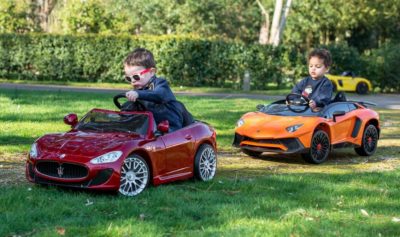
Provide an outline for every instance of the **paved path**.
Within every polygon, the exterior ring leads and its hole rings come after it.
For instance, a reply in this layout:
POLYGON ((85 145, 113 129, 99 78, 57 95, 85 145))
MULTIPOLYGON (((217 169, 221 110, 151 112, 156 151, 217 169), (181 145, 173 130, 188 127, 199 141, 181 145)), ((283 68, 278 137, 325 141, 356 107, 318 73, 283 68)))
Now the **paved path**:
MULTIPOLYGON (((16 89, 21 90, 28 90, 51 91, 63 91, 86 92, 96 92, 113 93, 115 94, 123 92, 127 90, 119 89, 110 89, 98 88, 78 87, 71 86, 51 85, 36 85, 24 84, 4 83, 0 83, 0 88, 16 89)), ((375 103, 379 107, 383 108, 400 110, 400 95, 396 94, 378 94, 366 95, 348 94, 347 96, 348 100, 363 101, 367 101, 375 103)), ((245 98, 267 100, 273 100, 284 99, 284 96, 271 95, 249 94, 241 94, 219 93, 208 93, 186 92, 173 92, 177 95, 192 96, 201 96, 221 98, 245 98)))

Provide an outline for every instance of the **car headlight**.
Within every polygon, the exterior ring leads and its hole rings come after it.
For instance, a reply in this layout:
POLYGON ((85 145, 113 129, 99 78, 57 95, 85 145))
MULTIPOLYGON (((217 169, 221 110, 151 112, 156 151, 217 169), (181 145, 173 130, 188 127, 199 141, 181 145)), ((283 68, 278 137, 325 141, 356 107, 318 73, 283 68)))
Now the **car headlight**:
POLYGON ((242 127, 240 126, 244 125, 244 120, 243 119, 239 119, 237 122, 236 126, 238 127, 242 127))
POLYGON ((291 133, 292 133, 298 130, 303 124, 299 124, 291 126, 290 126, 286 128, 287 131, 291 133))
POLYGON ((114 162, 119 159, 122 154, 122 152, 120 151, 114 151, 102 155, 92 159, 90 162, 92 164, 98 164, 109 163, 114 162))
POLYGON ((30 158, 35 159, 38 157, 37 144, 35 143, 33 143, 30 149, 30 153, 28 154, 30 154, 30 158))

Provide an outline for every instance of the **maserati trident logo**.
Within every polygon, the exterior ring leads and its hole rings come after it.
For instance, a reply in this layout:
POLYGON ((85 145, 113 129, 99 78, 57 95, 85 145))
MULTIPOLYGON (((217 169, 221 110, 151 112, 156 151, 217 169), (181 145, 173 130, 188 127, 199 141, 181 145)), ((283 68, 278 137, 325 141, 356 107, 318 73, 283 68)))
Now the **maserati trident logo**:
POLYGON ((61 164, 60 165, 57 169, 57 173, 60 178, 63 176, 64 169, 61 164))

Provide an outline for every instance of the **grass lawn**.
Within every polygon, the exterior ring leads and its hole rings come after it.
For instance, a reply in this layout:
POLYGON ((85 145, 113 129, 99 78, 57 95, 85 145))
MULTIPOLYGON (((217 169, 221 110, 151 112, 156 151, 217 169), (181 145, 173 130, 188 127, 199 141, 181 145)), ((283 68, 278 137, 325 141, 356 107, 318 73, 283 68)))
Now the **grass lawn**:
POLYGON ((190 180, 149 188, 136 198, 127 198, 111 193, 99 193, 38 186, 28 183, 24 177, 24 160, 32 142, 42 134, 69 130, 61 120, 66 113, 75 112, 80 117, 93 107, 113 109, 112 94, 29 91, 0 89, 0 236, 216 236, 400 236, 400 112, 395 110, 377 109, 381 114, 382 134, 377 153, 371 157, 359 157, 352 149, 334 150, 327 162, 321 165, 310 165, 303 162, 299 156, 267 156, 257 159, 250 158, 239 153, 230 146, 236 120, 245 112, 253 110, 256 105, 265 101, 245 99, 221 99, 202 97, 178 97, 198 119, 206 121, 216 127, 219 150, 218 173, 212 182, 203 183, 190 180))

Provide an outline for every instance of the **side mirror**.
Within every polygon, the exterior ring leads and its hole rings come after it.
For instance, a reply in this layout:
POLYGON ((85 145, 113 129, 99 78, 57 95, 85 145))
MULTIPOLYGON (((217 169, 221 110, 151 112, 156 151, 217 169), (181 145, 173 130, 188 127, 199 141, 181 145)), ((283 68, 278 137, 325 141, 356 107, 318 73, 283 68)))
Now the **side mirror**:
POLYGON ((335 111, 333 114, 333 121, 336 122, 336 117, 345 115, 345 111, 335 111))
POLYGON ((264 109, 265 105, 261 104, 258 104, 256 107, 257 110, 259 111, 263 109, 264 109))
POLYGON ((72 113, 67 115, 64 118, 64 123, 68 125, 72 125, 70 126, 73 127, 78 123, 78 116, 75 114, 72 113))
POLYGON ((163 134, 168 132, 169 130, 169 124, 168 120, 163 120, 165 121, 160 122, 157 127, 157 130, 161 132, 163 134))

